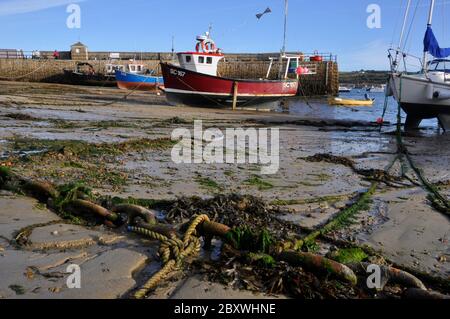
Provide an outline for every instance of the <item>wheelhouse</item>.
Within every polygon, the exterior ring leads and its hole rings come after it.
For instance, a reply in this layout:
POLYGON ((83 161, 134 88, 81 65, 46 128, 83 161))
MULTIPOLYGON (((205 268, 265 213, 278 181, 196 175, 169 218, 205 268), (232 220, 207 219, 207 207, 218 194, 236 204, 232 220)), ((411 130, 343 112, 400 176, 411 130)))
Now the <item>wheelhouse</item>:
POLYGON ((213 76, 217 76, 217 70, 218 64, 224 57, 224 56, 220 49, 217 48, 214 41, 210 37, 208 32, 206 35, 200 36, 197 37, 196 51, 190 52, 182 52, 177 54, 179 63, 182 68, 192 71, 213 76))
POLYGON ((131 63, 129 64, 128 65, 128 72, 134 74, 144 74, 146 71, 146 69, 144 65, 143 64, 131 63))

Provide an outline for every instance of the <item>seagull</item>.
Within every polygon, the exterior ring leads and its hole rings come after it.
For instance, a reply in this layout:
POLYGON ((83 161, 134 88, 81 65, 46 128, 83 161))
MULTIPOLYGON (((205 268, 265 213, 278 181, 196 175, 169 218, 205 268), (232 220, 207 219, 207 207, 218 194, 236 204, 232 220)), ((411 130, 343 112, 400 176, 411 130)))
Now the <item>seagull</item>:
POLYGON ((262 18, 263 15, 273 12, 272 11, 269 7, 262 13, 260 13, 256 15, 256 16, 258 20, 262 18))

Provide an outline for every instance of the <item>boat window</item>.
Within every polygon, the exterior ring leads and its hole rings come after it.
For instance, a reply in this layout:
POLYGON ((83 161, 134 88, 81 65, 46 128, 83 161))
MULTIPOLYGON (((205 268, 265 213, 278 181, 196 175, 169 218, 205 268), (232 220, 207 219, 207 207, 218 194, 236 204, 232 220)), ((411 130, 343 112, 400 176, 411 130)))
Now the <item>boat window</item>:
POLYGON ((203 56, 199 56, 198 61, 200 63, 204 63, 204 57, 203 56))
POLYGON ((134 72, 135 70, 135 65, 130 65, 130 71, 134 72))
POLYGON ((208 64, 212 64, 212 57, 207 57, 206 63, 208 64))
POLYGON ((185 59, 187 63, 190 63, 191 61, 191 56, 186 56, 185 59))
POLYGON ((447 73, 450 72, 450 61, 446 60, 437 60, 431 62, 429 68, 430 71, 445 72, 447 73))

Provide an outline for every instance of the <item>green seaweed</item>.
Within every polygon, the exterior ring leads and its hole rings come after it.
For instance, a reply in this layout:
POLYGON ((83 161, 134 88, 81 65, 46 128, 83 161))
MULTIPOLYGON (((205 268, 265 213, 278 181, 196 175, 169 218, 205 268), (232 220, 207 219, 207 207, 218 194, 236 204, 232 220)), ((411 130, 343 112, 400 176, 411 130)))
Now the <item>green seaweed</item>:
POLYGON ((205 189, 211 190, 212 191, 221 190, 222 188, 217 182, 207 177, 197 177, 195 180, 199 185, 205 189))
POLYGON ((173 141, 165 138, 155 139, 145 139, 147 138, 138 139, 117 143, 106 143, 96 144, 78 140, 47 140, 41 139, 15 138, 12 141, 13 150, 30 151, 34 151, 55 152, 83 157, 88 157, 106 155, 120 155, 128 152, 161 149, 166 149, 171 147, 176 143, 173 141))
POLYGON ((336 218, 335 218, 319 230, 313 232, 307 236, 304 240, 305 244, 314 241, 318 236, 326 234, 346 226, 353 224, 356 217, 360 212, 369 209, 372 201, 371 197, 375 193, 378 183, 374 182, 371 186, 368 191, 362 194, 356 202, 356 203, 346 208, 339 213, 336 218))
POLYGON ((330 258, 342 264, 355 263, 361 262, 365 260, 369 257, 362 249, 358 248, 345 248, 334 252, 330 254, 330 258))
POLYGON ((16 295, 24 295, 26 292, 25 288, 23 286, 19 285, 18 285, 13 284, 8 287, 16 293, 16 295))
POLYGON ((272 237, 268 230, 264 229, 258 232, 254 231, 248 227, 234 227, 231 231, 227 233, 227 240, 233 243, 236 249, 244 250, 252 252, 268 253, 271 247, 274 242, 272 237))
POLYGON ((318 197, 313 198, 303 199, 276 199, 269 204, 274 205, 280 206, 299 205, 316 203, 327 202, 336 202, 347 199, 351 196, 349 195, 332 195, 328 196, 318 197))
POLYGON ((275 259, 271 256, 267 254, 261 253, 250 253, 249 252, 248 257, 252 262, 254 262, 258 265, 263 267, 270 268, 274 267, 276 264, 276 263, 275 259))
POLYGON ((274 185, 271 183, 262 179, 261 177, 257 175, 253 175, 251 178, 247 179, 244 183, 247 185, 256 186, 260 191, 267 190, 274 188, 274 185))

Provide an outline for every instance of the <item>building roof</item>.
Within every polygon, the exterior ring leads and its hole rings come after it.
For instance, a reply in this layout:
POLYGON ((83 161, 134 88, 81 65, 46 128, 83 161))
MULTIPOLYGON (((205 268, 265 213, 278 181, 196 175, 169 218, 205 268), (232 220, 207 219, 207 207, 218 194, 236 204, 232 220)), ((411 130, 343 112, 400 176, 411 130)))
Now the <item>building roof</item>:
POLYGON ((88 47, 79 41, 78 42, 70 46, 73 47, 88 47))

